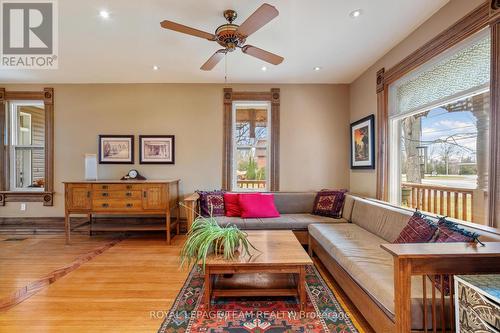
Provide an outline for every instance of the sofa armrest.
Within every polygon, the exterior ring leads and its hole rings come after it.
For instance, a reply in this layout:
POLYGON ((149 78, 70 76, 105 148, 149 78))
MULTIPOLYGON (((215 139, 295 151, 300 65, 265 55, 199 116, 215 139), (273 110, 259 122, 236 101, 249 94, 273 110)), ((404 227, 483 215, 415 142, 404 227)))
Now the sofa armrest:
POLYGON ((198 193, 194 193, 185 197, 183 201, 183 205, 185 209, 186 213, 187 225, 187 231, 189 232, 191 228, 191 226, 198 213, 198 203, 199 195, 198 193))

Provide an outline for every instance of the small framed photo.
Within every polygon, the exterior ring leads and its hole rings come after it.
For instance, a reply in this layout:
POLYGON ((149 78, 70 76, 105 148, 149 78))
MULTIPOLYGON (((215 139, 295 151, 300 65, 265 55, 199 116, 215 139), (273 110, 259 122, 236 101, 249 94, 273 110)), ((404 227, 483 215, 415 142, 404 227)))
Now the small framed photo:
POLYGON ((175 135, 140 135, 139 138, 140 160, 140 164, 175 164, 175 135))
POLYGON ((374 134, 374 116, 373 114, 350 124, 351 134, 351 169, 375 169, 374 134))
POLYGON ((134 164, 134 135, 99 135, 99 164, 134 164))

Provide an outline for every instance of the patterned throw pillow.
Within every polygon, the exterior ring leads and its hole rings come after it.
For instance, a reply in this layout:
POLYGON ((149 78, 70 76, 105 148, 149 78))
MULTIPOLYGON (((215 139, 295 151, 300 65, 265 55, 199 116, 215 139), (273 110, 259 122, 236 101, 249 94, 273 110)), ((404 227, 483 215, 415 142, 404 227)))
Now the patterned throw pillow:
POLYGON ((224 191, 196 191, 200 196, 200 208, 202 217, 217 216, 225 216, 224 195, 224 191))
POLYGON ((413 215, 408 222, 408 223, 403 229, 396 240, 392 243, 398 244, 403 243, 425 243, 431 241, 431 240, 438 229, 437 225, 429 219, 427 219, 424 215, 417 211, 415 211, 413 215))
POLYGON ((345 197, 347 190, 343 189, 341 190, 323 190, 317 193, 314 204, 313 214, 323 216, 331 217, 336 218, 340 218, 345 197))
MULTIPOLYGON (((478 234, 471 232, 459 227, 460 226, 456 223, 446 220, 446 217, 441 217, 438 223, 438 232, 437 236, 433 242, 439 243, 458 242, 465 242, 469 243, 478 241, 478 234)), ((431 276, 428 277, 433 280, 436 288, 446 296, 450 295, 450 275, 443 275, 443 288, 441 288, 441 278, 438 274, 433 277, 431 276)))
POLYGON ((434 242, 438 243, 445 242, 476 242, 478 239, 478 234, 471 232, 459 227, 460 226, 456 223, 449 221, 444 217, 441 217, 438 223, 438 233, 436 238, 434 242))

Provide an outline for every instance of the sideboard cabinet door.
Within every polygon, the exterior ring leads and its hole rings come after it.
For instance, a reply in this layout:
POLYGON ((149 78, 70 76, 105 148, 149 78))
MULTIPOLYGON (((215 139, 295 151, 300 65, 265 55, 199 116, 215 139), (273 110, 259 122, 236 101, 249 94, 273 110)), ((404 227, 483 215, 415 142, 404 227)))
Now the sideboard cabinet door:
POLYGON ((161 184, 149 184, 143 186, 143 208, 149 210, 164 210, 166 207, 166 189, 165 185, 161 184))
POLYGON ((91 184, 66 184, 66 209, 71 210, 91 210, 91 184))

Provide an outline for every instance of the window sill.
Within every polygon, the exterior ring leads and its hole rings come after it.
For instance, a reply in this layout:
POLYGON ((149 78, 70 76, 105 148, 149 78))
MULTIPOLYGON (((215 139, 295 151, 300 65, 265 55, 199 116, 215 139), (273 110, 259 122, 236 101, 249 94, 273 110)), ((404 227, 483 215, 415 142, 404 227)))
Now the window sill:
POLYGON ((43 202, 43 206, 53 206, 53 200, 54 192, 38 191, 0 191, 0 206, 4 206, 8 202, 43 202))

